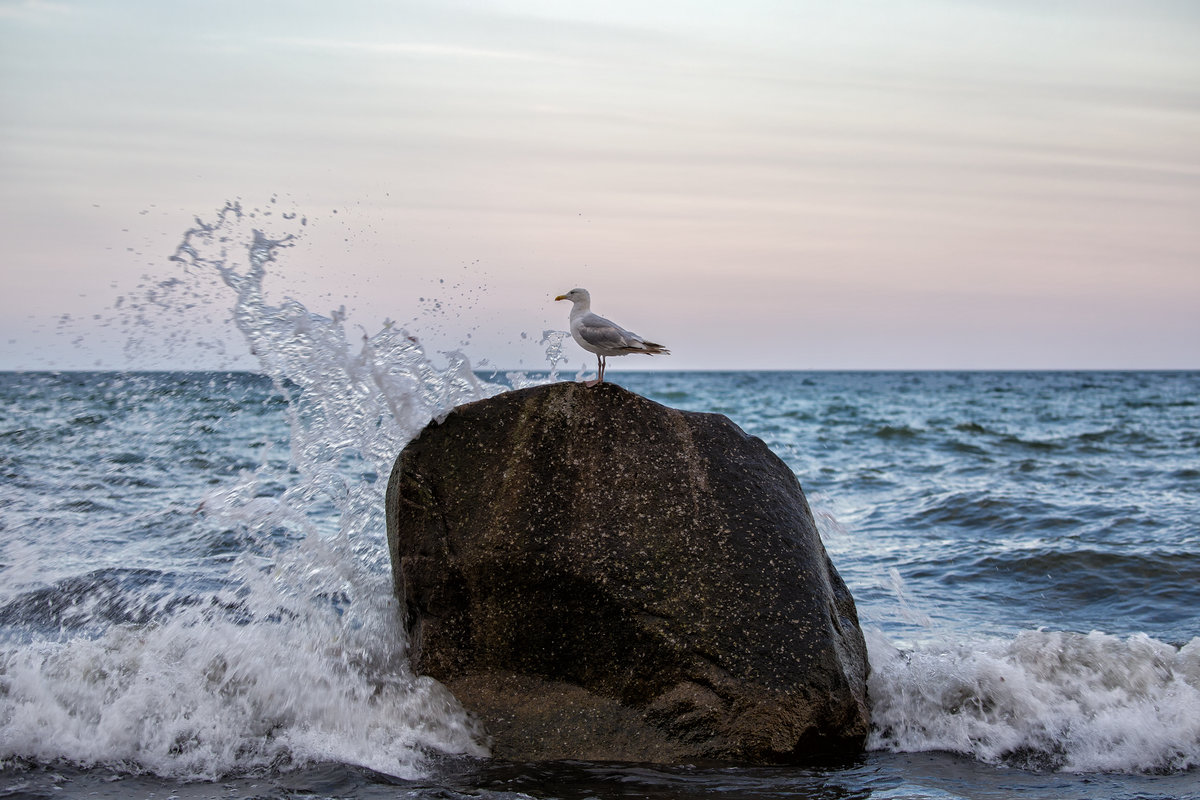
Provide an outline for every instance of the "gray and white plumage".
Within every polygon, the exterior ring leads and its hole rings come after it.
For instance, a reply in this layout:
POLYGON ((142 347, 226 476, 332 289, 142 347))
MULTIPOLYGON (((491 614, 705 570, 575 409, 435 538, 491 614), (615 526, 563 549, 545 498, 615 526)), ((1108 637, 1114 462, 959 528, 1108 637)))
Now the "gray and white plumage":
POLYGON ((556 300, 570 300, 573 304, 570 314, 570 331, 576 342, 586 350, 597 355, 599 376, 594 383, 603 382, 607 357, 638 353, 649 355, 669 354, 669 350, 662 345, 649 341, 609 320, 590 311, 590 293, 585 289, 575 288, 565 294, 557 296, 556 300))

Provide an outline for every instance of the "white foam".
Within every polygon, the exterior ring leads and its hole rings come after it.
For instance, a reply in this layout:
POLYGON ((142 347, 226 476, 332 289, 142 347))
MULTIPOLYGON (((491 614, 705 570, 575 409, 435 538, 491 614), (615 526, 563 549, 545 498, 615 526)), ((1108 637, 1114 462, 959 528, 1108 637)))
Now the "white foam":
POLYGON ((1013 638, 983 638, 925 643, 905 652, 898 649, 877 629, 867 630, 872 673, 869 685, 874 730, 869 741, 869 748, 905 752, 940 750, 966 754, 983 761, 1077 772, 1152 772, 1185 770, 1200 764, 1200 637, 1180 649, 1141 634, 1123 638, 1096 632, 1084 634, 1027 630, 1013 638))
POLYGON ((389 675, 376 674, 359 660, 366 653, 374 660, 386 654, 379 642, 348 639, 344 627, 329 619, 321 636, 309 616, 304 625, 274 624, 239 625, 186 615, 147 629, 117 628, 97 640, 73 639, 63 643, 22 648, 6 657, 3 667, 6 688, 0 745, 5 755, 48 761, 63 759, 79 764, 115 764, 168 776, 211 778, 263 768, 328 760, 361 765, 404 777, 416 774, 426 750, 480 754, 485 752, 460 707, 438 683, 408 675, 397 643, 389 675))

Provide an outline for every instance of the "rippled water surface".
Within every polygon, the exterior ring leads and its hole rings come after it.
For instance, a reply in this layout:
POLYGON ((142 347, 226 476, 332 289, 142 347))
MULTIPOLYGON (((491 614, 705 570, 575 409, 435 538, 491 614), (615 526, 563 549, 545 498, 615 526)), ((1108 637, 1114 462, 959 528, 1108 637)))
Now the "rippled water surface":
MULTIPOLYGON (((1195 373, 613 373, 624 386, 675 407, 723 413, 766 442, 792 467, 808 493, 832 558, 856 597, 871 651, 874 734, 862 763, 825 771, 504 764, 474 760, 484 752, 453 697, 407 670, 384 545, 380 498, 391 453, 411 433, 399 427, 375 451, 382 411, 331 431, 314 390, 248 373, 44 373, 0 375, 3 549, 0 591, 0 743, 5 761, 0 786, 33 795, 118 796, 131 792, 205 796, 220 778, 223 796, 287 796, 301 790, 321 796, 972 797, 1192 796, 1200 750, 1200 567, 1196 513, 1200 491, 1200 376, 1195 373), (307 452, 294 447, 299 426, 307 452)), ((481 394, 501 391, 504 375, 475 375, 481 394)))

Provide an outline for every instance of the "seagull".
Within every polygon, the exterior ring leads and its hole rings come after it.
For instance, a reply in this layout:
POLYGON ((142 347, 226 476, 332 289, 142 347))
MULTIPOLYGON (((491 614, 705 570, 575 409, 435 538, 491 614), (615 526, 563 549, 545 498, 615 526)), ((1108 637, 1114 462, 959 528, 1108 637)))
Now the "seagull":
POLYGON ((575 341, 584 349, 597 355, 598 361, 598 378, 585 384, 590 387, 603 382, 607 357, 636 353, 655 355, 671 353, 662 345, 649 341, 590 311, 590 292, 581 288, 576 288, 556 297, 555 301, 568 300, 574 304, 570 313, 570 330, 575 341))

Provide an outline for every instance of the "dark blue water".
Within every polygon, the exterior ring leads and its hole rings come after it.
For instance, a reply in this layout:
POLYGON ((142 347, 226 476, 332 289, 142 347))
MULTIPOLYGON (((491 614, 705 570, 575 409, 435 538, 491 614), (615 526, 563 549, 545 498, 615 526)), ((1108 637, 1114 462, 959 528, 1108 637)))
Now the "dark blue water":
MULTIPOLYGON (((810 770, 701 765, 507 764, 489 760, 478 731, 453 695, 409 668, 385 545, 383 493, 395 454, 429 421, 459 403, 558 375, 474 374, 465 355, 427 357, 416 336, 388 325, 373 336, 262 292, 263 279, 290 239, 258 230, 260 219, 232 204, 184 235, 173 272, 150 289, 154 299, 120 304, 137 322, 217 299, 260 364, 260 373, 0 373, 0 797, 522 797, 1091 798, 1200 796, 1200 373, 618 373, 609 378, 667 405, 724 414, 763 440, 793 468, 809 496, 829 553, 857 600, 870 652, 873 729, 867 754, 853 764, 810 770)), ((564 334, 546 332, 548 365, 558 365, 564 334)))
POLYGON ((871 649, 874 734, 862 763, 829 771, 488 763, 454 699, 407 669, 386 559, 381 511, 385 468, 408 432, 382 426, 378 404, 359 419, 325 417, 354 387, 302 386, 245 373, 0 374, 0 535, 0 754, 5 760, 0 786, 45 795, 211 792, 218 778, 233 796, 285 796, 300 789, 325 796, 534 796, 992 797, 1018 790, 1047 797, 1193 796, 1200 749, 1200 527, 1200 373, 614 373, 625 386, 678 408, 719 411, 764 440, 793 467, 810 497, 831 556, 856 597, 871 649))

